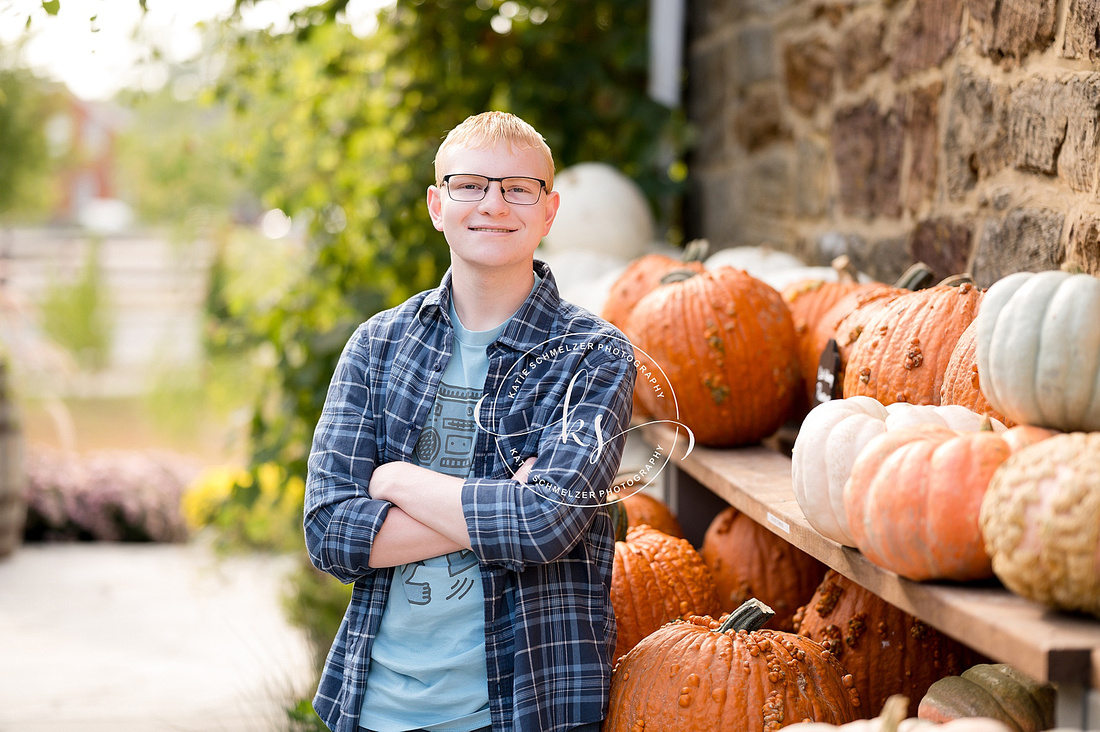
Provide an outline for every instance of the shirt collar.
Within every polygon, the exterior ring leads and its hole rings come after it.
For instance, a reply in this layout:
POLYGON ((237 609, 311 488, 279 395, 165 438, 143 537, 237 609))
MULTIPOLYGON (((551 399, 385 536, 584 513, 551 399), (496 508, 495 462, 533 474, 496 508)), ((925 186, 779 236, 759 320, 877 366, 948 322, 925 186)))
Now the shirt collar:
MULTIPOLYGON (((548 265, 540 260, 534 260, 533 266, 541 281, 513 316, 496 342, 523 351, 527 351, 548 340, 550 336, 550 331, 561 302, 555 279, 548 265)), ((447 314, 452 295, 452 270, 448 268, 439 286, 427 293, 418 310, 416 318, 426 325, 437 319, 450 320, 447 314)))

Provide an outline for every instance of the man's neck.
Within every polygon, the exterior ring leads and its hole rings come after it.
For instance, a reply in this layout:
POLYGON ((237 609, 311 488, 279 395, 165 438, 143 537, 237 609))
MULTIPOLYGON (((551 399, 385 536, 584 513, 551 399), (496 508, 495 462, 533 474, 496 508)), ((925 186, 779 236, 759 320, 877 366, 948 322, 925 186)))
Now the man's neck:
POLYGON ((452 267, 452 294, 455 310, 466 330, 477 331, 489 330, 498 326, 516 312, 530 293, 534 283, 533 268, 529 265, 505 271, 472 269, 456 265, 452 267))

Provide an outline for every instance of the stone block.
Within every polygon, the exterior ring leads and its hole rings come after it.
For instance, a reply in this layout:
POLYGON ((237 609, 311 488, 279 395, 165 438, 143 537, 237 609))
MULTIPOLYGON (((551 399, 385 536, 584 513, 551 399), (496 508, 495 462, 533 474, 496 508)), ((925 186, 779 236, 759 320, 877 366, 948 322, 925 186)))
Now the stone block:
POLYGON ((820 235, 814 245, 813 261, 822 264, 830 262, 837 256, 847 255, 856 269, 865 273, 877 281, 891 283, 896 281, 911 263, 906 236, 888 236, 869 239, 857 233, 833 230, 820 235))
POLYGON ((984 54, 997 61, 1008 60, 1012 66, 1026 57, 1030 52, 1044 50, 1052 44, 1055 34, 1058 6, 1058 0, 968 0, 971 30, 978 46, 984 54))
POLYGON ((746 150, 752 152, 777 140, 788 138, 790 133, 783 121, 778 90, 774 84, 767 84, 750 89, 734 118, 734 131, 739 144, 746 150))
POLYGON ((949 276, 966 272, 972 249, 972 228, 969 222, 945 218, 934 218, 924 220, 918 223, 912 235, 909 248, 912 261, 923 261, 933 272, 937 281, 949 276))
POLYGON ((1078 266, 1084 271, 1100 277, 1100 219, 1096 216, 1082 215, 1073 222, 1069 232, 1066 253, 1066 262, 1078 266))
POLYGON ((910 211, 917 211, 926 203, 931 202, 935 192, 937 175, 939 101, 944 89, 942 82, 937 81, 925 87, 916 89, 904 99, 902 116, 909 153, 909 166, 906 176, 904 199, 905 207, 910 211))
POLYGON ((753 25, 742 28, 737 34, 734 44, 734 67, 732 77, 740 89, 744 89, 756 83, 777 78, 777 61, 775 57, 774 36, 771 26, 763 25, 753 25))
POLYGON ((902 23, 899 41, 895 50, 892 71, 895 79, 903 78, 915 72, 937 66, 945 60, 955 47, 961 35, 963 0, 921 0, 912 6, 910 13, 902 23))
POLYGON ((820 37, 812 38, 789 43, 785 46, 783 55, 787 95, 791 105, 800 112, 809 116, 819 105, 828 101, 832 95, 834 70, 836 66, 836 55, 830 45, 820 37))
POLYGON ((898 216, 901 210, 899 196, 903 136, 897 113, 892 110, 884 114, 880 113, 876 102, 872 100, 860 105, 837 111, 832 133, 834 157, 839 183, 839 197, 841 208, 846 214, 871 218, 878 216, 898 216))
POLYGON ((689 26, 689 33, 692 38, 703 38, 738 18, 743 12, 744 0, 701 0, 693 3, 692 11, 686 15, 689 26))
POLYGON ((1049 209, 1026 209, 1019 208, 1010 211, 1003 219, 987 219, 973 258, 971 272, 975 282, 980 287, 987 288, 1001 278, 1014 272, 1058 269, 1067 254, 1061 237, 1066 215, 1062 212, 1049 209))
POLYGON ((1007 116, 1009 93, 1007 87, 982 76, 969 67, 960 66, 951 79, 948 97, 947 127, 944 134, 945 185, 948 197, 953 200, 960 200, 981 180, 989 177, 1008 165, 1007 116))
POLYGON ((827 215, 830 196, 830 180, 828 170, 828 152, 823 146, 808 138, 801 138, 796 145, 795 215, 800 218, 818 218, 827 215))
POLYGON ((737 233, 745 213, 743 176, 740 171, 730 170, 697 173, 698 186, 692 198, 698 209, 696 213, 698 218, 702 223, 701 230, 703 237, 709 240, 712 251, 732 245, 737 241, 737 233))
POLYGON ((688 114, 698 133, 696 148, 711 157, 722 153, 724 145, 724 135, 728 125, 725 121, 728 107, 734 104, 729 70, 732 66, 726 46, 712 45, 690 54, 688 59, 691 84, 691 93, 687 95, 688 114))
POLYGON ((790 146, 774 146, 747 159, 742 171, 745 178, 745 194, 746 210, 752 214, 772 219, 788 218, 793 214, 795 195, 794 153, 790 146))
POLYGON ((1067 58, 1079 58, 1100 62, 1100 0, 1070 0, 1066 19, 1063 50, 1063 56, 1067 58))
POLYGON ((852 90, 857 88, 872 74, 885 67, 889 60, 889 56, 884 49, 885 20, 881 17, 874 17, 866 15, 854 17, 847 25, 840 41, 837 54, 837 64, 841 80, 845 88, 852 90))
POLYGON ((1009 142, 1014 154, 1014 166, 1019 169, 1057 177, 1076 191, 1090 191, 1096 187, 1098 164, 1100 157, 1100 72, 1063 80, 1028 78, 1012 92, 1009 116, 1009 142))

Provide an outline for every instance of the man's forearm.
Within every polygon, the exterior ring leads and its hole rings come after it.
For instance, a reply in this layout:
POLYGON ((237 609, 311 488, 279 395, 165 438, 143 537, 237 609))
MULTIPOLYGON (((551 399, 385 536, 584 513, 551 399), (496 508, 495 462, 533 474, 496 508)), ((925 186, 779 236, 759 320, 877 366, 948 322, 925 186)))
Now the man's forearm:
POLYGON ((461 478, 446 475, 409 463, 395 462, 378 466, 372 475, 370 488, 372 497, 389 501, 409 516, 459 545, 455 548, 470 548, 471 544, 462 507, 461 493, 464 482, 461 478))
POLYGON ((447 554, 464 548, 456 542, 414 518, 397 506, 392 506, 387 515, 372 544, 369 560, 369 565, 374 568, 396 566, 447 554))

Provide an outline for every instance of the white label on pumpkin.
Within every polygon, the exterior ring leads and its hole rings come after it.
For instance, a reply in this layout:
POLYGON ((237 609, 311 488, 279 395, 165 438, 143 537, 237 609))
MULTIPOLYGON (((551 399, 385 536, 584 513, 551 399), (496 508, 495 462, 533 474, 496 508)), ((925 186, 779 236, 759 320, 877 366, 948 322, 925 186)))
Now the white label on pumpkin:
POLYGON ((769 523, 775 526, 785 533, 790 534, 790 528, 789 524, 770 512, 768 512, 766 518, 769 523))

